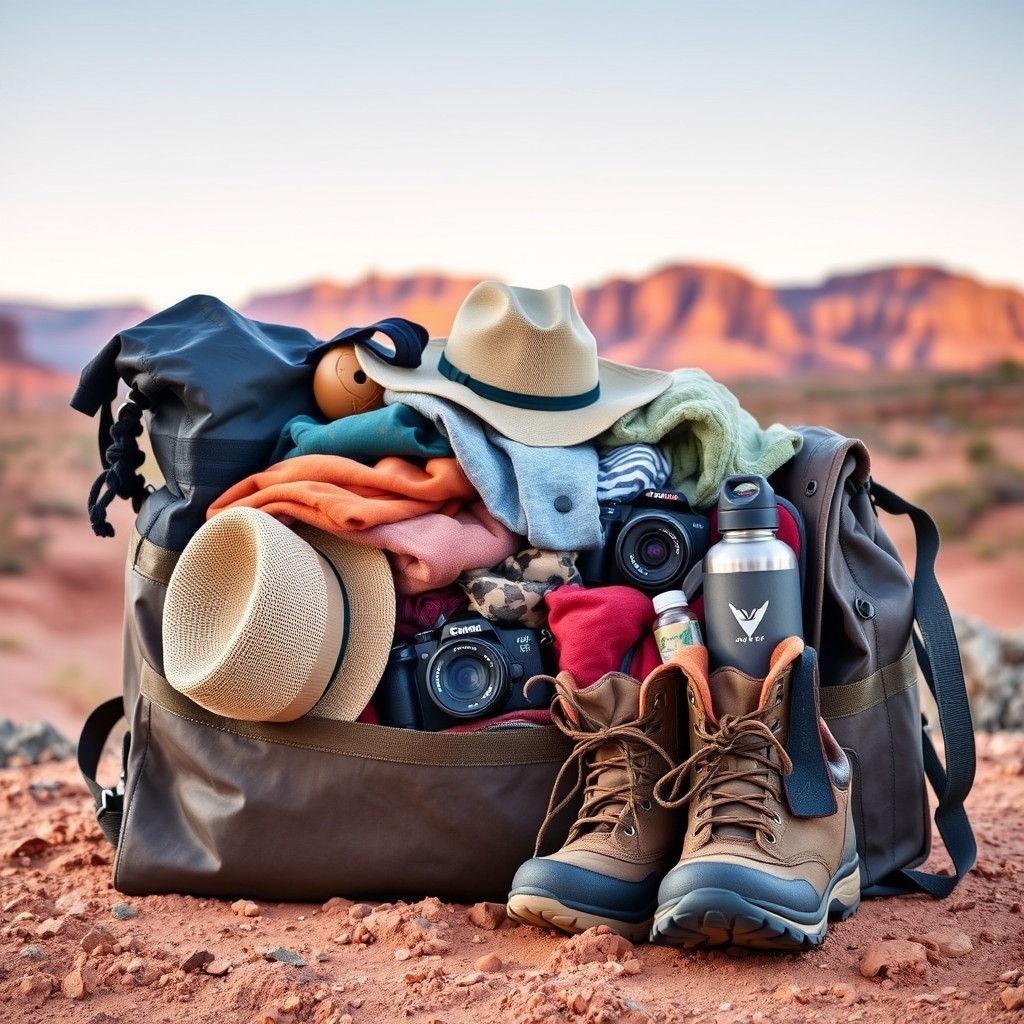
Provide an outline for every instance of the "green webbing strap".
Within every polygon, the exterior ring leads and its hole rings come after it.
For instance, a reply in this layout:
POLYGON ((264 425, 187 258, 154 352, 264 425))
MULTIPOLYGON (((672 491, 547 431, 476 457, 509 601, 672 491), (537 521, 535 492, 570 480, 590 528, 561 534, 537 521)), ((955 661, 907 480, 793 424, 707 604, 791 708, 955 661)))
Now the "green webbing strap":
POLYGON ((115 787, 103 787, 96 779, 100 760, 107 741, 117 723, 124 717, 122 698, 118 697, 104 702, 90 714, 83 727, 79 740, 77 754, 78 766, 93 797, 96 808, 96 818, 105 837, 114 847, 118 845, 123 813, 123 793, 130 734, 125 734, 122 749, 122 762, 120 779, 115 787))
POLYGON ((938 875, 914 869, 898 869, 871 890, 873 894, 923 892, 939 898, 949 895, 975 862, 977 846, 963 805, 973 783, 976 765, 973 726, 957 641, 948 607, 933 570, 939 547, 939 532, 928 513, 872 481, 870 490, 876 507, 892 515, 909 515, 915 530, 917 556, 914 577, 915 615, 920 633, 913 638, 917 659, 937 705, 945 750, 944 768, 927 733, 923 732, 924 768, 938 799, 934 817, 937 828, 956 872, 954 876, 938 875))
POLYGON ((917 681, 917 664, 914 650, 909 649, 899 661, 883 667, 861 680, 838 686, 821 687, 820 698, 822 717, 828 720, 853 716, 879 704, 916 685, 917 681))

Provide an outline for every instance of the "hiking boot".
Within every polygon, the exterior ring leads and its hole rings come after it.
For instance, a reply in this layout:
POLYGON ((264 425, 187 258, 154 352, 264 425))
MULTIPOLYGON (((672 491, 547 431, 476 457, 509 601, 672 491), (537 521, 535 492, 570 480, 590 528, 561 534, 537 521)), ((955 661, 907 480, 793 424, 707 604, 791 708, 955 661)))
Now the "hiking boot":
POLYGON ((582 804, 564 845, 556 853, 527 860, 515 874, 508 902, 508 915, 521 922, 572 934, 603 924, 634 942, 646 940, 657 904, 658 884, 677 853, 682 813, 659 806, 652 797, 656 780, 674 764, 678 746, 677 677, 665 673, 643 684, 623 673, 608 673, 585 689, 578 689, 571 674, 563 671, 553 681, 556 691, 551 716, 558 728, 576 743, 573 751, 560 771, 537 842, 538 855, 548 825, 582 788, 582 804), (562 778, 574 763, 578 771, 575 787, 556 804, 562 778))
POLYGON ((851 806, 851 764, 818 715, 816 655, 797 638, 789 638, 776 647, 767 679, 755 679, 733 668, 719 668, 708 679, 706 649, 690 647, 676 654, 666 668, 678 667, 686 678, 678 683, 688 699, 690 757, 659 782, 655 796, 671 807, 688 804, 688 821, 680 861, 662 881, 651 936, 652 942, 685 947, 728 945, 794 950, 818 945, 825 939, 829 919, 844 919, 855 911, 860 901, 860 876, 851 806))

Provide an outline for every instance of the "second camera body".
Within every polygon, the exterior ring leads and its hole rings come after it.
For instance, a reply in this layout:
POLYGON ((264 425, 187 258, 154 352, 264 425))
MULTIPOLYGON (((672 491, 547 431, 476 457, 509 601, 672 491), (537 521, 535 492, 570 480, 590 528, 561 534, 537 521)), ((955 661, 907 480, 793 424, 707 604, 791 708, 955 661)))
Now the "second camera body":
POLYGON ((466 613, 453 616, 439 628, 415 635, 412 642, 394 647, 375 696, 382 725, 436 732, 477 719, 522 710, 546 708, 554 695, 550 684, 537 682, 527 694, 523 689, 530 677, 546 673, 544 653, 547 638, 534 629, 498 627, 482 617, 466 613))
POLYGON ((702 558, 709 545, 709 526, 707 517, 692 511, 685 495, 678 492, 648 490, 631 503, 601 502, 602 543, 599 548, 580 552, 576 565, 586 585, 627 585, 651 593, 677 588, 691 567, 702 558))

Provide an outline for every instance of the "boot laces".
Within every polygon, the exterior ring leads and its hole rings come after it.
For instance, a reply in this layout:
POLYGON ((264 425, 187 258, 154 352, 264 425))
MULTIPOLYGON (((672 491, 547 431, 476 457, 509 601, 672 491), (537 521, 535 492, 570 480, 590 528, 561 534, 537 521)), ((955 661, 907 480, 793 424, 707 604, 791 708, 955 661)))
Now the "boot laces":
MULTIPOLYGON (((635 824, 638 807, 647 801, 637 799, 638 790, 651 788, 666 767, 671 770, 675 761, 651 735, 656 719, 661 717, 664 696, 656 693, 652 709, 632 722, 609 726, 589 714, 577 701, 574 692, 559 686, 551 706, 552 718, 556 726, 576 744, 556 777, 547 811, 538 833, 534 855, 539 855, 548 826, 582 789, 583 794, 580 810, 566 841, 571 842, 586 832, 604 826, 612 828, 623 821, 625 809, 635 824), (573 763, 577 769, 575 783, 560 800, 556 797, 573 763), (605 773, 621 772, 622 782, 610 786, 605 773), (595 755, 604 747, 608 747, 599 759, 595 755)), ((628 835, 635 834, 635 825, 626 826, 628 835)))
POLYGON ((782 743, 764 719, 775 707, 761 708, 742 716, 724 715, 713 731, 702 724, 695 725, 693 731, 702 746, 684 762, 671 770, 655 786, 654 797, 663 807, 676 808, 692 801, 700 808, 693 834, 705 833, 714 826, 729 825, 749 829, 774 843, 770 822, 780 823, 768 806, 766 797, 770 795, 776 802, 782 803, 781 775, 790 775, 793 764, 782 743), (733 784, 740 781, 755 785, 762 793, 739 793, 733 784), (692 768, 693 780, 687 791, 679 795, 692 768), (731 813, 714 813, 728 806, 731 813), (734 767, 729 767, 728 755, 732 756, 734 767))

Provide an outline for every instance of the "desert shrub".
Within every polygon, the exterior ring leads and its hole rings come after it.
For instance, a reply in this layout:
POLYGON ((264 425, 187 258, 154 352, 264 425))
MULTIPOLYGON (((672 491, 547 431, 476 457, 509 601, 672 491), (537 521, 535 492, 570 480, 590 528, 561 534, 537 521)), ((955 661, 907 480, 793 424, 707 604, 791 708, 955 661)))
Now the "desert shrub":
POLYGON ((943 536, 951 538, 961 538, 969 534, 974 523, 983 512, 992 506, 990 498, 975 484, 944 482, 931 487, 917 497, 917 503, 930 513, 943 536))
POLYGON ((49 495, 30 500, 27 509, 28 513, 34 516, 52 516, 60 518, 73 519, 85 518, 86 512, 86 503, 84 499, 76 500, 60 495, 49 495))
POLYGON ((15 509, 8 507, 0 508, 0 575, 21 575, 44 558, 46 539, 41 533, 26 537, 19 527, 18 515, 15 509))
POLYGON ((919 438, 913 437, 908 437, 900 440, 893 444, 892 449, 892 453, 894 457, 907 460, 921 458, 925 453, 925 447, 923 443, 919 438))
POLYGON ((979 466, 992 463, 996 455, 996 448, 994 443, 989 437, 982 435, 975 435, 968 441, 965 451, 966 458, 971 465, 979 466))

